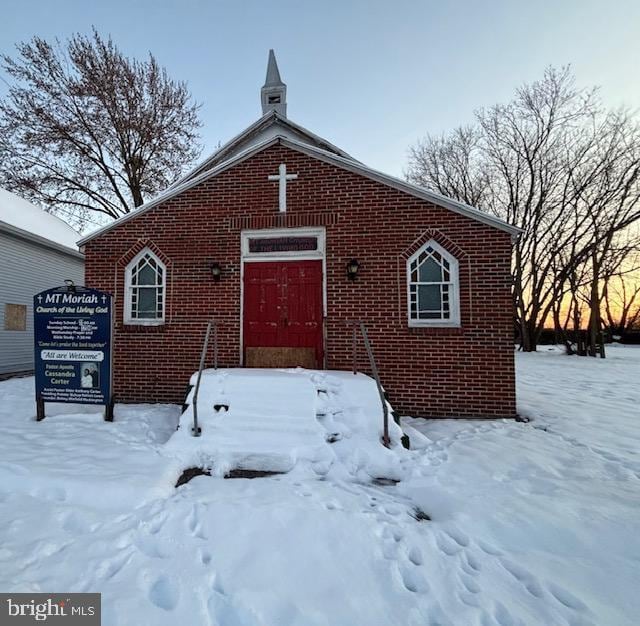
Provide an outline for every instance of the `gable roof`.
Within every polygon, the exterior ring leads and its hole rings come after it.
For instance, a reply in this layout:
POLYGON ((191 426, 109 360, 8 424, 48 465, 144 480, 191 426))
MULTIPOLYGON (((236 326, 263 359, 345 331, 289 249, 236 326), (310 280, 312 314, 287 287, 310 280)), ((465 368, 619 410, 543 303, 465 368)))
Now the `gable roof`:
POLYGON ((0 188, 0 230, 4 231, 47 247, 51 248, 82 258, 83 256, 78 250, 76 243, 79 234, 70 226, 66 222, 15 194, 3 188, 0 188))
POLYGON ((79 246, 117 227, 124 222, 133 219, 202 182, 218 175, 260 152, 274 145, 281 145, 309 156, 347 170, 445 208, 508 233, 515 237, 520 233, 520 229, 492 215, 460 202, 368 167, 349 157, 344 157, 318 147, 283 136, 277 135, 254 145, 209 169, 172 186, 152 200, 140 206, 136 210, 93 232, 78 242, 79 246))
POLYGON ((336 146, 305 128, 293 122, 275 110, 271 110, 222 146, 206 159, 170 186, 169 189, 176 187, 223 162, 232 158, 252 146, 258 145, 266 140, 277 136, 286 137, 316 146, 316 147, 349 159, 354 160, 351 156, 336 146))

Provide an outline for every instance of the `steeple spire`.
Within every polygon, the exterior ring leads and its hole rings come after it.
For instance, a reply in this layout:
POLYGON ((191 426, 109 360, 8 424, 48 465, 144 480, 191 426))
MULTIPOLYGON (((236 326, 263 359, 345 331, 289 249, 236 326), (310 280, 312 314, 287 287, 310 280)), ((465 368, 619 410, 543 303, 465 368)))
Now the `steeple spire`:
POLYGON ((270 49, 265 83, 261 90, 261 99, 263 115, 273 110, 285 117, 286 117, 286 84, 282 82, 273 49, 270 49))

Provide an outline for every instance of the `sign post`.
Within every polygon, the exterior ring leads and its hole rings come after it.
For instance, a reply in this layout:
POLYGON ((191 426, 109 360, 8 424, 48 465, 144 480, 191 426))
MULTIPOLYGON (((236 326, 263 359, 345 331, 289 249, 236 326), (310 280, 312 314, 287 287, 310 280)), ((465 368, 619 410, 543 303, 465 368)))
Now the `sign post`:
POLYGON ((45 418, 45 402, 105 405, 105 420, 113 422, 112 367, 112 296, 105 292, 80 286, 73 285, 50 289, 34 295, 34 348, 37 421, 45 418))

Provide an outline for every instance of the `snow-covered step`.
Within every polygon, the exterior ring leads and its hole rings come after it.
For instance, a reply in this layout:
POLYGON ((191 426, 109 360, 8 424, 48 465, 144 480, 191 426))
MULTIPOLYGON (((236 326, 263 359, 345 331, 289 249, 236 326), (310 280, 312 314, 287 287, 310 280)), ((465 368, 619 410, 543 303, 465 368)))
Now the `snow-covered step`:
MULTIPOLYGON (((265 369, 240 369, 206 370, 202 373, 198 402, 198 419, 203 433, 197 438, 190 436, 193 417, 193 389, 187 399, 188 408, 182 415, 180 428, 167 444, 167 450, 175 454, 183 455, 195 464, 210 464, 220 468, 240 468, 270 471, 289 471, 299 459, 317 461, 332 457, 324 439, 324 430, 316 419, 316 388, 308 378, 288 371, 265 369), (214 405, 228 405, 228 410, 214 411, 214 405)), ((197 377, 194 373, 190 384, 195 385, 197 377)))
MULTIPOLYGON (((344 462, 351 473, 372 471, 371 476, 383 476, 394 473, 397 462, 396 454, 380 445, 382 429, 382 409, 375 381, 366 375, 347 372, 306 370, 301 369, 237 369, 205 370, 202 375, 198 401, 198 419, 202 432, 200 437, 192 437, 194 388, 189 394, 179 429, 165 446, 166 452, 181 459, 184 467, 212 467, 214 472, 220 474, 235 468, 268 471, 289 471, 299 461, 311 462, 316 467, 328 467, 336 462, 344 462)), ((397 443, 401 435, 400 429, 392 423, 392 442, 397 443)), ((190 383, 195 386, 197 374, 193 374, 190 383)))

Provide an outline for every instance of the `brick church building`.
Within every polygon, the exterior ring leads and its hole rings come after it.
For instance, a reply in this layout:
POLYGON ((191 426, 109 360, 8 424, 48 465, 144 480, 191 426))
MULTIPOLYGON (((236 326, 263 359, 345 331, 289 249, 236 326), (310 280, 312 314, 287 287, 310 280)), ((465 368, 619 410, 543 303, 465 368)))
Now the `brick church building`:
MULTIPOLYGON (((383 384, 393 406, 403 414, 430 417, 510 417, 516 415, 510 259, 515 228, 486 213, 367 167, 333 144, 287 118, 286 90, 271 50, 265 85, 261 88, 262 116, 158 197, 83 239, 87 285, 115 294, 114 347, 114 394, 118 402, 180 402, 191 374, 197 369, 206 325, 212 318, 217 322, 218 362, 221 367, 304 367, 349 370, 353 362, 352 320, 365 322, 383 384)), ((357 368, 368 373, 368 359, 359 341, 357 368)))

